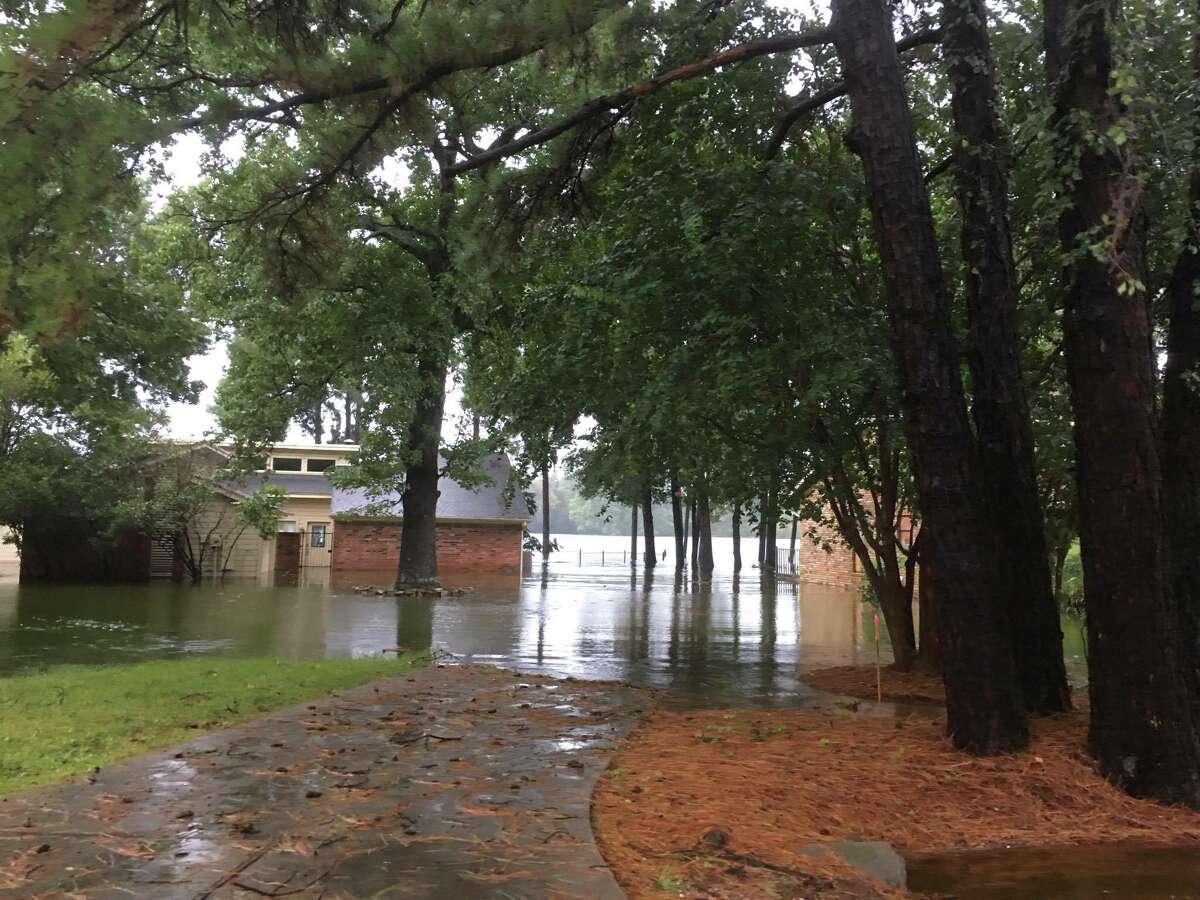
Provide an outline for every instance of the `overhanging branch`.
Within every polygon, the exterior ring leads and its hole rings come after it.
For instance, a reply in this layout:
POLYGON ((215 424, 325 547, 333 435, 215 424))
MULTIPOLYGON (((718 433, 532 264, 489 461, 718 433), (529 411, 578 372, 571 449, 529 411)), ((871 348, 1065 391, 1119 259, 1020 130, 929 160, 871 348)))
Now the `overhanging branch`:
MULTIPOLYGON (((800 101, 785 113, 778 122, 763 154, 763 160, 771 160, 778 154, 786 140, 790 130, 800 119, 846 94, 847 88, 845 82, 838 82, 800 101)), ((939 43, 942 38, 942 28, 933 28, 916 32, 897 42, 897 52, 904 52, 922 46, 939 43)))
POLYGON ((449 168, 445 174, 451 177, 479 168, 545 143, 590 119, 605 112, 622 108, 645 96, 673 83, 705 75, 725 66, 768 55, 832 43, 832 33, 827 27, 806 32, 792 33, 741 44, 703 59, 677 67, 615 93, 592 98, 556 122, 528 133, 506 144, 490 148, 486 151, 449 168))

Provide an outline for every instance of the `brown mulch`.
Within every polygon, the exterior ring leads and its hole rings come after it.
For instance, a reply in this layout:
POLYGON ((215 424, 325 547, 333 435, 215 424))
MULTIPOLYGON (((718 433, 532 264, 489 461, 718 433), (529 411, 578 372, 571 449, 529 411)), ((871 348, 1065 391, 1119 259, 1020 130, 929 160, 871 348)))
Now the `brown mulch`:
MULTIPOLYGON (((944 688, 940 674, 914 670, 905 672, 884 665, 879 671, 879 683, 884 701, 907 703, 929 703, 944 705, 945 699, 944 688)), ((807 684, 827 692, 865 699, 873 700, 877 698, 876 670, 874 666, 840 666, 809 671, 802 676, 802 680, 807 684)))
POLYGON ((1014 844, 1048 846, 1122 841, 1200 843, 1200 813, 1128 797, 1099 777, 1083 753, 1087 717, 1081 712, 1034 722, 1031 750, 1015 756, 979 759, 952 750, 941 717, 874 718, 844 712, 715 710, 657 713, 631 735, 593 795, 593 819, 601 850, 630 897, 661 897, 662 876, 681 895, 749 898, 775 896, 838 898, 896 895, 879 885, 796 852, 804 844, 837 841, 887 840, 903 853, 1014 844), (721 848, 708 847, 702 837, 715 827, 728 838, 721 848))

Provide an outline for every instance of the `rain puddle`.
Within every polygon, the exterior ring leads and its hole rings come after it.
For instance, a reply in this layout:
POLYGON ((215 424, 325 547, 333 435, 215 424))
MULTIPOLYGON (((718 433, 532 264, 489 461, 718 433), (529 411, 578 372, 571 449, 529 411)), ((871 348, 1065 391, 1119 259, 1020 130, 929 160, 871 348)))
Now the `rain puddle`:
POLYGON ((1088 846, 957 851, 907 859, 907 886, 911 892, 973 900, 1089 900, 1108 897, 1124 900, 1193 900, 1200 897, 1200 847, 1173 847, 1118 844, 1104 844, 1088 846))

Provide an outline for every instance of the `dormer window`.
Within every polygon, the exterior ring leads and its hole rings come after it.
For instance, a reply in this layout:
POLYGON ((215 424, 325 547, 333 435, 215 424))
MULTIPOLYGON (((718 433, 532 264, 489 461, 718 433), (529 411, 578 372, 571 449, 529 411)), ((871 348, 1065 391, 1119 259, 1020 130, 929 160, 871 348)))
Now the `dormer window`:
POLYGON ((301 458, 283 457, 273 457, 272 462, 272 470, 278 472, 298 472, 302 471, 301 458))
POLYGON ((306 461, 306 471, 311 472, 323 472, 335 465, 335 460, 329 459, 308 458, 306 461))

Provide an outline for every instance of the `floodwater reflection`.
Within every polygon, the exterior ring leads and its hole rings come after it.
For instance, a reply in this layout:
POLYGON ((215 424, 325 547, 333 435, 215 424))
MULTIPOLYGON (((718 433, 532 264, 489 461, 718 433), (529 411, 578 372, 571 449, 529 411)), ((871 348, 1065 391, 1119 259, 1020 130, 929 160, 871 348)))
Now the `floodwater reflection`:
MULTIPOLYGON (((471 661, 500 663, 522 670, 593 679, 610 679, 667 689, 682 702, 792 705, 810 694, 796 676, 808 668, 875 661, 870 610, 854 592, 819 585, 777 581, 754 570, 698 584, 664 566, 648 572, 627 567, 593 567, 551 564, 524 577, 475 583, 476 590, 461 596, 433 598, 395 597, 356 592, 354 586, 388 583, 392 573, 353 573, 328 584, 327 570, 306 570, 295 585, 262 584, 248 579, 196 586, 161 583, 128 586, 20 585, 0 581, 0 673, 68 663, 99 663, 189 655, 261 655, 294 658, 373 655, 396 647, 447 651, 471 661)), ((881 658, 890 659, 885 640, 881 658)))

